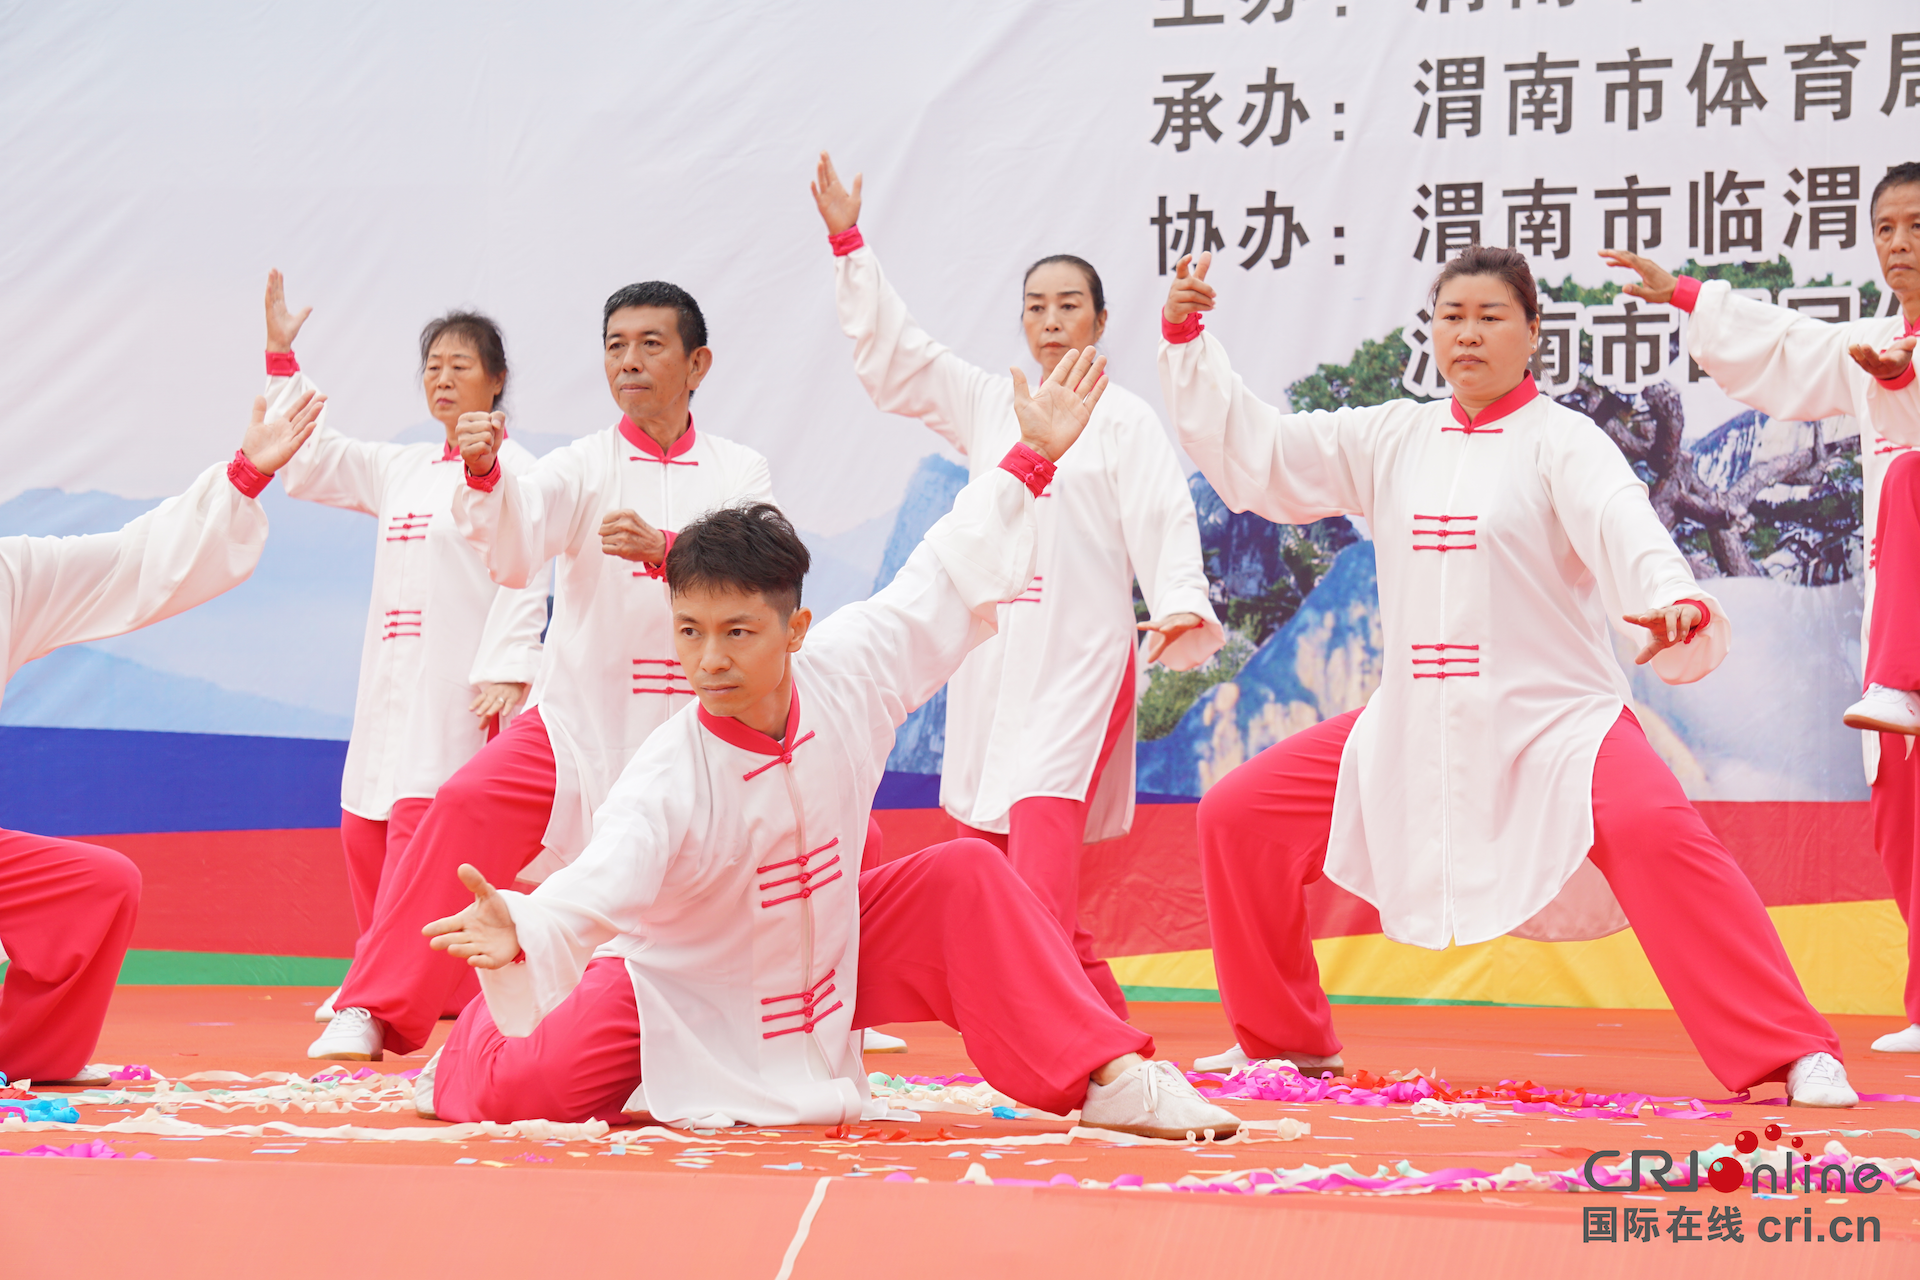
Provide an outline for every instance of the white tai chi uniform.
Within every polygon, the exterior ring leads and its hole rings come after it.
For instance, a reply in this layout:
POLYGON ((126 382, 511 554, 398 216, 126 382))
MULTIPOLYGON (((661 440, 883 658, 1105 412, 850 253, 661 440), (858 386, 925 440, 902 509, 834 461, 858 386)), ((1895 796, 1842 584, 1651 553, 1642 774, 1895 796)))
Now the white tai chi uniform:
MULTIPOLYGON (((548 574, 521 591, 496 586, 481 557, 452 524, 452 505, 465 471, 459 455, 446 441, 405 445, 354 440, 331 429, 328 409, 313 436, 280 475, 291 497, 372 515, 377 521, 373 580, 350 739, 341 782, 341 835, 357 929, 362 935, 372 925, 381 884, 406 851, 434 793, 499 730, 468 710, 482 683, 532 684, 546 620, 548 574)), ((305 394, 319 390, 289 354, 268 354, 270 414, 286 411, 305 394)), ((509 442, 501 450, 502 466, 523 473, 537 461, 523 446, 509 442)), ((468 980, 444 1010, 456 1014, 477 991, 477 980, 468 980)))
MULTIPOLYGON (((1731 638, 1723 608, 1701 590, 1620 451, 1592 420, 1536 394, 1530 379, 1483 413, 1486 426, 1458 422, 1453 401, 1415 402, 1289 415, 1251 396, 1211 334, 1161 348, 1161 380, 1183 443, 1229 507, 1291 524, 1358 512, 1374 527, 1383 636, 1381 682, 1343 748, 1326 865, 1327 877, 1377 906, 1387 937, 1430 948, 1483 941, 1515 930, 1549 905, 1579 870, 1595 840, 1591 800, 1595 756, 1631 696, 1602 621, 1692 598, 1706 603, 1712 621, 1690 644, 1664 649, 1651 664, 1668 684, 1697 681, 1720 664, 1731 638)), ((1606 893, 1597 876, 1583 876, 1576 890, 1606 893)))
POLYGON ((524 875, 534 881, 578 855, 593 831, 593 817, 635 749, 692 698, 672 642, 669 596, 662 571, 603 553, 599 533, 603 516, 628 509, 670 537, 681 525, 717 507, 774 501, 766 458, 743 445, 689 427, 667 452, 623 417, 621 423, 551 453, 523 477, 506 470, 492 491, 463 487, 454 503, 455 524, 483 554, 496 582, 515 587, 527 584, 548 560, 558 557, 552 622, 529 704, 540 711, 556 761, 556 793, 542 856, 524 875))
MULTIPOLYGON (((500 1035, 526 1037, 580 988, 606 1010, 571 1008, 568 1033, 531 1072, 547 1078, 543 1099, 569 1092, 575 1069, 642 1084, 623 1109, 686 1125, 836 1123, 885 1113, 870 1100, 859 1035, 855 1004, 929 999, 962 1027, 990 1077, 1052 1106, 1077 1106, 1091 1065, 1150 1043, 1114 1018, 1082 983, 1053 923, 990 848, 964 840, 859 874, 870 805, 899 725, 993 628, 998 603, 1020 593, 1033 572, 1035 506, 1027 482, 997 468, 970 483, 887 588, 820 621, 791 661, 794 695, 783 742, 688 705, 652 736, 628 766, 602 810, 589 849, 529 895, 505 892, 526 962, 481 972, 487 1009, 469 1008, 449 1043, 434 1094, 440 1115, 484 1115, 543 1106, 510 1096, 524 1072, 504 1064, 500 1035), (623 960, 634 1003, 580 985, 594 956, 623 960), (972 939, 939 940, 950 903, 964 896, 975 917, 972 939), (879 975, 861 971, 868 933, 876 946, 904 951, 879 975), (638 1063, 609 1063, 610 1055, 633 1045, 637 1010, 638 1063), (972 892, 999 876, 991 907, 972 892), (876 920, 876 899, 889 900, 888 921, 876 920)), ((1046 463, 1027 449, 1023 472, 1038 489, 1046 463)))
POLYGON ((724 504, 771 500, 766 460, 746 447, 687 429, 667 452, 623 418, 620 424, 550 453, 522 476, 498 463, 487 478, 468 478, 452 504, 455 527, 479 549, 495 582, 520 589, 557 556, 554 612, 526 711, 443 785, 389 881, 335 1007, 364 1009, 383 1026, 383 1049, 406 1053, 426 1042, 438 1017, 473 971, 458 960, 420 946, 421 924, 456 913, 465 894, 454 872, 468 862, 497 883, 541 879, 577 856, 593 832, 594 814, 635 749, 692 697, 672 644, 669 598, 661 568, 604 554, 599 532, 603 516, 628 508, 668 535, 686 521, 724 504))
MULTIPOLYGON (((1864 568, 1861 660, 1864 682, 1906 691, 1920 687, 1920 459, 1905 456, 1920 442, 1920 391, 1912 364, 1898 377, 1884 381, 1865 372, 1848 353, 1858 343, 1881 349, 1917 330, 1897 316, 1832 325, 1793 310, 1734 295, 1726 284, 1681 278, 1673 302, 1692 314, 1686 330, 1689 353, 1727 394, 1775 418, 1841 420, 1828 436, 1846 435, 1846 417, 1857 424, 1864 485, 1864 568), (1883 601, 1876 592, 1883 568, 1890 588, 1883 601)), ((1909 933, 1904 1008, 1911 1025, 1920 1025, 1920 770, 1911 736, 1867 731, 1861 734, 1876 848, 1909 933)))
MULTIPOLYGON (((1038 505, 1039 545, 1036 574, 1021 596, 1003 607, 998 634, 969 655, 949 684, 940 795, 942 807, 968 831, 1006 847, 1015 868, 1072 935, 1090 980, 1119 1012, 1126 1008, 1118 986, 1078 918, 1081 843, 1124 836, 1133 820, 1137 637, 1132 591, 1136 577, 1154 620, 1189 612, 1204 621, 1169 644, 1158 660, 1179 671, 1199 666, 1220 648, 1224 634, 1209 599, 1193 500, 1166 432, 1147 402, 1112 384, 1038 505)), ((870 248, 859 247, 835 260, 839 323, 855 343, 855 370, 879 409, 918 418, 966 457, 973 478, 991 470, 1019 434, 1010 379, 975 367, 932 339, 913 319, 870 248)))
MULTIPOLYGON (((184 494, 167 500, 115 532, 74 537, 0 537, 0 651, 5 657, 4 677, 58 647, 113 637, 167 619, 245 582, 258 562, 267 534, 268 520, 256 497, 269 479, 237 455, 234 462, 208 468, 184 494)), ((140 893, 140 873, 119 852, 73 841, 0 830, 0 937, 10 961, 0 999, 0 1072, 12 1079, 61 1080, 78 1073, 95 1045, 134 924, 140 893)))

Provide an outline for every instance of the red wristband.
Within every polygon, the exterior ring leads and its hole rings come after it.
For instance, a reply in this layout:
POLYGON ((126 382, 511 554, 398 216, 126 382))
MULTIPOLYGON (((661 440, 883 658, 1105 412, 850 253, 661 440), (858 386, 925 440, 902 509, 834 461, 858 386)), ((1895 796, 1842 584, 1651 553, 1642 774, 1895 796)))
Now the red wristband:
POLYGON ((1908 365, 1901 373, 1890 379, 1876 379, 1880 386, 1890 390, 1900 390, 1913 383, 1916 377, 1916 371, 1914 363, 1910 361, 1908 365))
POLYGON ((501 471, 497 455, 493 466, 486 475, 475 476, 469 470, 465 470, 467 484, 469 488, 483 492, 492 492, 499 482, 501 471))
POLYGON ((269 351, 265 353, 266 372, 271 377, 287 377, 299 372, 300 367, 294 353, 290 350, 285 352, 269 351))
POLYGON ((1702 282, 1695 278, 1687 276, 1677 277, 1671 301, 1671 305, 1685 312, 1693 312, 1701 288, 1702 282))
POLYGON ((644 576, 661 581, 666 581, 666 561, 671 552, 677 535, 675 531, 661 530, 665 545, 659 564, 643 563, 644 576))
POLYGON ((845 256, 864 246, 864 239, 858 226, 854 225, 841 232, 829 234, 829 242, 836 257, 845 256))
POLYGON ((1199 336, 1203 329, 1200 311, 1194 311, 1189 313, 1185 320, 1176 325, 1166 320, 1163 312, 1161 316, 1162 337, 1169 343, 1178 345, 1190 342, 1199 336))
POLYGON ((257 498, 271 482, 271 474, 260 471, 246 456, 243 450, 237 449, 233 458, 228 464, 227 475, 234 487, 249 498, 257 498))
POLYGON ((1055 464, 1023 442, 1018 442, 1011 448, 1000 463, 1000 467, 1020 480, 1036 498, 1040 497, 1054 477, 1056 470, 1055 464))
POLYGON ((1673 602, 1677 604, 1690 604, 1696 607, 1701 615, 1699 620, 1689 631, 1682 643, 1690 644, 1695 636, 1710 625, 1712 620, 1711 611, 1703 600, 1695 598, 1686 598, 1673 602))

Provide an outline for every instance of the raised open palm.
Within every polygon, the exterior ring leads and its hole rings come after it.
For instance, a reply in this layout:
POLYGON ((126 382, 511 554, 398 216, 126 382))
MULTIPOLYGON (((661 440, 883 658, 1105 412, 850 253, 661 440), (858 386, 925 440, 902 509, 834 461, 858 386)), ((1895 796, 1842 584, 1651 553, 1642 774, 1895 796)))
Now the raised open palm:
POLYGON ((459 913, 430 923, 422 929, 432 948, 464 959, 475 968, 498 969, 512 963, 520 952, 516 928, 505 902, 478 869, 469 864, 461 864, 457 873, 462 883, 475 897, 475 901, 459 913))
POLYGON ((816 180, 809 186, 818 208, 831 234, 839 234, 857 224, 861 206, 862 175, 856 174, 850 192, 841 182, 827 152, 823 151, 818 162, 816 180))
POLYGON ((243 438, 242 450, 253 466, 269 476, 279 470, 312 434, 325 403, 325 396, 309 392, 286 418, 266 420, 267 403, 264 397, 255 397, 250 423, 243 438))
POLYGON ((272 269, 269 274, 265 297, 265 307, 268 350, 279 352, 290 351, 306 319, 311 315, 313 309, 310 305, 296 315, 290 313, 286 303, 283 275, 278 269, 272 269))
POLYGON ((1014 407, 1024 443, 1056 463, 1083 431, 1108 385, 1105 373, 1106 358, 1090 346, 1079 352, 1069 350, 1038 388, 1030 388, 1024 373, 1017 365, 1012 370, 1014 386, 1014 407))

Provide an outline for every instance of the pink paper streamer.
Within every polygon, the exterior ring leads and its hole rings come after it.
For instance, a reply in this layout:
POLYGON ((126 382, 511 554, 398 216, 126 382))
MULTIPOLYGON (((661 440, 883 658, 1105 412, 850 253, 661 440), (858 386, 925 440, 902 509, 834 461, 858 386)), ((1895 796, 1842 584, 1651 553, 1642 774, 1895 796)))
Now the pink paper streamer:
POLYGON ((107 1142, 96 1139, 88 1142, 72 1144, 66 1147, 43 1145, 22 1152, 0 1151, 0 1156, 151 1160, 156 1158, 148 1153, 123 1153, 113 1150, 107 1142))

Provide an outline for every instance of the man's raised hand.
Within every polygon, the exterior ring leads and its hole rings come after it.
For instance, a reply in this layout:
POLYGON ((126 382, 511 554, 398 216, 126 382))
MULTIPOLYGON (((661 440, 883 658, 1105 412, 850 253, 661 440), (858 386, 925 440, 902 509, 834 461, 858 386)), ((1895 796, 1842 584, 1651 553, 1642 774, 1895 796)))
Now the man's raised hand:
POLYGON ((245 432, 241 448, 250 463, 263 474, 272 475, 291 458, 313 433, 326 400, 324 395, 310 392, 296 404, 288 417, 267 421, 266 416, 267 403, 264 397, 255 397, 250 423, 245 432))
POLYGON ((1876 348, 1869 344, 1855 344, 1849 348, 1850 357, 1868 373, 1879 379, 1894 379, 1910 367, 1920 334, 1897 340, 1885 349, 1876 348))
POLYGON ((505 902, 479 871, 470 864, 461 864, 457 872, 462 883, 474 895, 475 901, 456 915, 435 921, 424 927, 423 932, 433 948, 463 959, 474 968, 499 969, 513 962, 521 952, 516 928, 505 902))
POLYGON ((837 235, 856 225, 861 207, 862 175, 856 174, 850 192, 841 182, 832 164, 829 154, 824 151, 820 154, 815 181, 810 184, 810 190, 830 233, 837 235))
POLYGON ((600 528, 603 554, 633 561, 658 565, 663 563, 667 548, 665 536, 631 509, 606 514, 600 528))
POLYGON ((265 297, 265 307, 267 338, 267 350, 271 352, 290 352, 301 328, 313 309, 310 305, 296 315, 290 313, 286 304, 283 276, 279 269, 272 269, 269 274, 265 297))
POLYGON ((1685 642, 1699 623, 1702 616, 1698 607, 1685 601, 1631 615, 1622 615, 1625 622, 1648 629, 1649 636, 1635 659, 1636 664, 1644 664, 1666 649, 1685 642))
POLYGON ((504 433, 505 413, 496 410, 491 412, 476 411, 462 414, 456 424, 456 443, 470 476, 481 477, 491 474, 496 464, 496 456, 504 433))
POLYGON ((1655 304, 1665 304, 1671 302, 1676 284, 1676 277, 1653 261, 1634 253, 1614 250, 1601 250, 1599 255, 1612 266, 1634 271, 1641 277, 1640 281, 1624 285, 1622 292, 1655 304))
POLYGON ((1213 310, 1216 304, 1215 288, 1206 282, 1206 276, 1211 264, 1211 252, 1200 254, 1197 260, 1190 255, 1182 257, 1176 265, 1175 278, 1170 286, 1168 299, 1163 308, 1163 316, 1169 324, 1181 324, 1192 312, 1213 310))
POLYGON ((1055 463, 1079 437, 1108 385, 1105 375, 1106 358, 1090 346, 1079 352, 1069 350, 1038 388, 1030 389, 1023 370, 1016 366, 1011 370, 1014 383, 1014 406, 1023 442, 1055 463))

